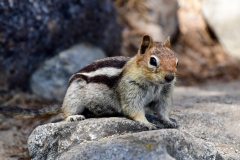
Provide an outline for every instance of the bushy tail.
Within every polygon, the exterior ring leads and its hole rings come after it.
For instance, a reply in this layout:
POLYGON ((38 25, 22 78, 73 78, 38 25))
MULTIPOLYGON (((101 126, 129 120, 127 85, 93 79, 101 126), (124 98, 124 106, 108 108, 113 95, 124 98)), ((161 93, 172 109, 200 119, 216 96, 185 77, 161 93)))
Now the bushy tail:
POLYGON ((44 117, 57 114, 61 112, 61 105, 50 105, 52 106, 48 106, 41 108, 37 109, 33 109, 23 108, 15 106, 0 106, 0 114, 1 114, 16 118, 25 119, 37 118, 44 117))

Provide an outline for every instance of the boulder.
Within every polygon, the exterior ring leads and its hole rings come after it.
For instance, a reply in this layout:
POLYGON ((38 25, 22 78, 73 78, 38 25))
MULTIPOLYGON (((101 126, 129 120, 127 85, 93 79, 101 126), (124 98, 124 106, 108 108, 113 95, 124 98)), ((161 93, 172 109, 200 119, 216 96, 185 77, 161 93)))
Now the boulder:
POLYGON ((211 29, 212 29, 216 36, 219 41, 227 53, 233 57, 240 59, 240 38, 239 40, 240 34, 240 20, 239 22, 240 16, 240 4, 238 0, 233 0, 230 2, 223 0, 203 0, 202 11, 205 18, 211 29))
POLYGON ((122 118, 101 118, 97 119, 89 119, 79 122, 64 122, 48 124, 37 127, 30 136, 28 140, 28 146, 31 159, 89 159, 147 159, 164 159, 168 160, 177 159, 204 159, 215 158, 217 155, 217 151, 212 143, 205 142, 188 134, 175 129, 168 129, 153 131, 146 131, 146 127, 138 123, 128 119, 122 118))
POLYGON ((120 54, 121 40, 121 28, 117 23, 115 10, 110 0, 77 0, 70 0, 66 1, 58 0, 43 0, 39 1, 29 0, 14 1, 8 1, 0 2, 0 62, 0 85, 7 85, 9 87, 19 87, 27 89, 29 85, 28 81, 31 74, 46 59, 74 45, 84 42, 90 43, 103 49, 108 56, 112 56, 120 54))
POLYGON ((32 92, 42 98, 49 100, 53 100, 62 101, 67 87, 68 81, 72 74, 73 74, 88 64, 98 59, 103 58, 107 55, 99 48, 89 44, 80 44, 69 49, 61 52, 57 55, 45 61, 41 67, 40 67, 32 74, 30 84, 32 92))

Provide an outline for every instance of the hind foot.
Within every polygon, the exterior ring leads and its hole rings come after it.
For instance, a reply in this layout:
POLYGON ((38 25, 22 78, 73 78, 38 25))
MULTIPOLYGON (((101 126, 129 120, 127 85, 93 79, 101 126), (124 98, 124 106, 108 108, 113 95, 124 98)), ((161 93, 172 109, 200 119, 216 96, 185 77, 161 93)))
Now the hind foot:
POLYGON ((75 122, 85 120, 85 116, 81 115, 71 115, 73 116, 68 116, 65 120, 65 121, 70 122, 75 122))

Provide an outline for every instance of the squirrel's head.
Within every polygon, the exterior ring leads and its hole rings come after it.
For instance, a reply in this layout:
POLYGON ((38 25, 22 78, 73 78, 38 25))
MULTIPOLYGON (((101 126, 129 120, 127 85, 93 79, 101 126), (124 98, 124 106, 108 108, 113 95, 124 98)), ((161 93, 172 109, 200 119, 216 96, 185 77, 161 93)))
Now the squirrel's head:
POLYGON ((177 70, 178 60, 171 49, 170 48, 170 37, 167 38, 164 43, 158 42, 153 42, 152 38, 148 35, 144 35, 142 39, 141 45, 137 55, 137 66, 141 69, 144 76, 148 79, 154 82, 163 84, 168 83, 174 82, 175 80, 177 70))

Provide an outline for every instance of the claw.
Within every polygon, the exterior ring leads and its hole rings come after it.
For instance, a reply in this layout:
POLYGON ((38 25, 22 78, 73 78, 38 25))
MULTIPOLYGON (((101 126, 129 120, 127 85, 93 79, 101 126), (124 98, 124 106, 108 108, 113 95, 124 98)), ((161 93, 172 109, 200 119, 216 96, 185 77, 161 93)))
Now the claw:
POLYGON ((157 130, 158 128, 158 126, 154 124, 150 123, 146 123, 148 124, 142 122, 138 122, 141 124, 147 127, 148 130, 157 130))
POLYGON ((163 123, 166 128, 178 128, 178 124, 177 123, 170 120, 171 121, 166 121, 163 123))

